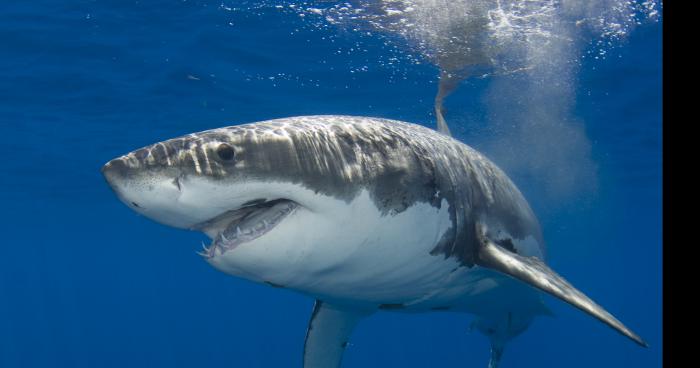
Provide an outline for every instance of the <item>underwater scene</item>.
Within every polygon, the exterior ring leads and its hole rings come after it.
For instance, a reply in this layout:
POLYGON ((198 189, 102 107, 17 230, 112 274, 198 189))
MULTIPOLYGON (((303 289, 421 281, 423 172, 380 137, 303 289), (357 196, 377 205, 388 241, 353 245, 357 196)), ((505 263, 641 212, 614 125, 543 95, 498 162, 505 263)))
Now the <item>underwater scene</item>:
POLYGON ((662 48, 663 6, 660 0, 554 0, 146 1, 126 0, 42 1, 0 3, 0 144, 3 253, 0 259, 0 367, 504 367, 662 367, 662 48))

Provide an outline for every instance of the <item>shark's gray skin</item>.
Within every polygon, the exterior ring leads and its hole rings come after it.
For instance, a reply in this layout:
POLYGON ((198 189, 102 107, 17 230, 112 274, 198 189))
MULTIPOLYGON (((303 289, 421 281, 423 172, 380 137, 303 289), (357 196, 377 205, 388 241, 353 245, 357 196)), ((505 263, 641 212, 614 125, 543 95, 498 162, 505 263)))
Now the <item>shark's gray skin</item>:
POLYGON ((273 286, 293 289, 316 299, 305 342, 304 368, 339 367, 352 329, 360 319, 378 310, 408 312, 451 311, 475 314, 473 326, 488 336, 492 344, 491 368, 497 366, 506 342, 526 329, 536 315, 548 314, 537 288, 553 295, 589 313, 641 345, 646 345, 639 337, 544 264, 545 249, 540 226, 529 205, 509 178, 483 155, 455 139, 422 126, 378 118, 339 116, 305 116, 227 127, 184 136, 145 147, 108 162, 103 169, 104 176, 121 200, 134 210, 154 220, 173 227, 202 231, 213 239, 201 253, 208 262, 223 272, 273 286))

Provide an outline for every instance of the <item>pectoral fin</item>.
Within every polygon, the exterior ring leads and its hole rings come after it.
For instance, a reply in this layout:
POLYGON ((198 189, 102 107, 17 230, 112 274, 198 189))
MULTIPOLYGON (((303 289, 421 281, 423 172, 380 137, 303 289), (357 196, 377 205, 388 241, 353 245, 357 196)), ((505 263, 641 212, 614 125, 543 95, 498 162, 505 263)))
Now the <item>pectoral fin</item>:
POLYGON ((477 235, 479 239, 479 245, 476 264, 501 272, 563 300, 591 315, 644 347, 648 346, 641 338, 625 326, 613 316, 577 289, 551 269, 546 264, 536 257, 525 257, 504 249, 488 238, 486 234, 486 229, 483 225, 477 224, 477 235))
POLYGON ((348 343, 349 337, 359 320, 369 314, 363 311, 359 311, 334 305, 317 300, 314 306, 311 318, 309 323, 305 341, 303 360, 303 368, 335 368, 340 367, 344 351, 348 343))

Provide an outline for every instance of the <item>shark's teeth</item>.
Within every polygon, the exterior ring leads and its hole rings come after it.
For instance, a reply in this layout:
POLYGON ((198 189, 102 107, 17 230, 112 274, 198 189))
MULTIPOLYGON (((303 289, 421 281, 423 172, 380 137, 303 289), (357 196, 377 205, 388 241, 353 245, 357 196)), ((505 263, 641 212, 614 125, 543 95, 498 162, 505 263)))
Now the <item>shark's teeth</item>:
POLYGON ((274 201, 247 207, 232 215, 232 219, 228 226, 213 236, 214 241, 208 247, 203 245, 203 250, 200 254, 209 259, 222 255, 244 243, 252 241, 265 234, 276 226, 287 216, 294 211, 297 205, 294 202, 283 200, 274 201))
POLYGON ((203 249, 202 250, 197 252, 196 253, 206 258, 210 258, 211 257, 210 252, 210 248, 207 248, 207 247, 203 241, 201 244, 203 249))

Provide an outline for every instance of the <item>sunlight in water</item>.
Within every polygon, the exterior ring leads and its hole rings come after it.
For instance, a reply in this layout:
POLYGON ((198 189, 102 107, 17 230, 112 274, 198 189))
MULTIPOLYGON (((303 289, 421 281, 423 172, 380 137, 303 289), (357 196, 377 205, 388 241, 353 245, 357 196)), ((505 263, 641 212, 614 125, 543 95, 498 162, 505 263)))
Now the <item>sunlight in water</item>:
MULTIPOLYGON (((474 1, 454 0, 383 0, 385 1, 309 2, 299 5, 288 5, 294 11, 321 26, 331 24, 342 29, 387 36, 390 43, 398 37, 405 44, 400 46, 437 66, 440 70, 440 82, 435 104, 437 119, 441 120, 443 99, 458 87, 460 81, 471 78, 492 78, 490 91, 485 98, 490 117, 480 138, 486 151, 502 166, 516 177, 527 177, 534 180, 548 198, 554 202, 583 193, 594 193, 597 185, 596 166, 591 157, 591 148, 582 123, 572 113, 576 98, 576 77, 582 57, 603 59, 639 25, 657 20, 661 7, 658 1, 593 0, 589 1, 503 0, 474 1)), ((474 132, 465 132, 473 142, 474 132)))

